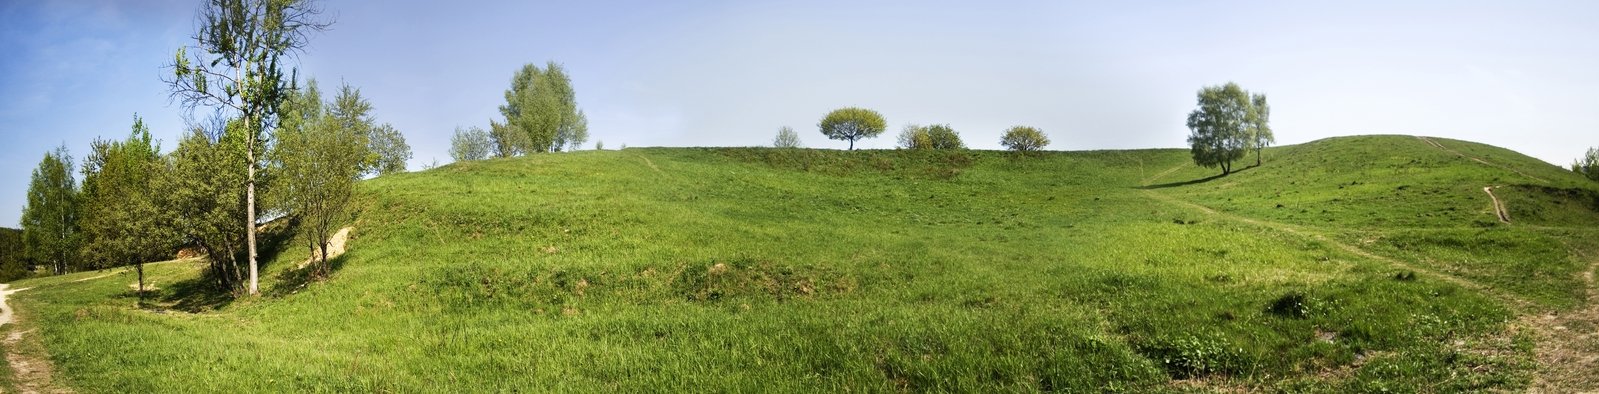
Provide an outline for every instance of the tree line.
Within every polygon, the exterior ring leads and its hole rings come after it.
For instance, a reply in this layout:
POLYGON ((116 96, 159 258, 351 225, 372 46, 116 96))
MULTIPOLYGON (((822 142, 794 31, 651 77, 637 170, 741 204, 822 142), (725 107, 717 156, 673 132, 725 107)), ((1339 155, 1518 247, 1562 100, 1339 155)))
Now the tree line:
POLYGON ((405 171, 412 152, 402 133, 387 123, 379 124, 372 115, 373 106, 354 86, 342 85, 331 100, 324 100, 316 80, 297 81, 297 72, 285 60, 308 44, 310 35, 332 24, 320 18, 321 10, 309 0, 209 0, 202 5, 193 45, 180 48, 169 67, 173 73, 162 80, 169 85, 173 99, 188 109, 211 109, 211 116, 189 123, 173 150, 164 153, 141 118, 135 116, 128 136, 120 140, 95 140, 80 167, 64 145, 46 154, 31 175, 20 240, 24 265, 47 266, 54 274, 132 265, 139 271, 142 295, 144 262, 166 260, 182 247, 196 249, 208 260, 207 277, 221 289, 258 294, 257 236, 262 215, 293 223, 294 235, 310 249, 323 249, 334 228, 347 221, 356 180, 405 171))
POLYGON ((505 103, 499 107, 503 120, 490 120, 488 131, 476 126, 456 129, 451 139, 450 156, 456 161, 482 160, 492 156, 502 158, 530 154, 578 150, 589 139, 587 115, 576 105, 575 92, 569 76, 561 64, 549 60, 543 67, 531 63, 526 64, 513 75, 510 88, 504 92, 505 103))
MULTIPOLYGON (((885 119, 878 111, 856 107, 845 107, 827 113, 817 126, 822 135, 830 139, 849 142, 849 150, 853 150, 854 143, 862 139, 874 138, 882 134, 888 126, 885 119)), ((919 150, 966 150, 966 145, 955 130, 947 124, 933 124, 927 125, 909 124, 904 126, 897 138, 896 149, 919 150)), ((1011 150, 1023 153, 1036 151, 1051 143, 1041 130, 1027 126, 1013 126, 1005 131, 1000 144, 1011 150)), ((798 135, 791 127, 782 126, 774 139, 773 146, 779 148, 798 148, 802 146, 798 135)))

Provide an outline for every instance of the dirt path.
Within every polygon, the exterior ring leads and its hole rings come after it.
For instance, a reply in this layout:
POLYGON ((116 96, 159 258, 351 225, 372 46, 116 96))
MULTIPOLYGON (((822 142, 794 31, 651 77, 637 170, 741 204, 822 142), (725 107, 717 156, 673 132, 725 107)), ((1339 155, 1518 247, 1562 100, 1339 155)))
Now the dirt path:
POLYGON ((1496 215, 1501 222, 1507 224, 1511 223, 1510 217, 1507 209, 1503 203, 1493 194, 1492 190, 1498 186, 1485 186, 1482 190, 1491 198, 1496 215))
MULTIPOLYGON (((329 242, 327 247, 328 259, 336 258, 345 252, 348 239, 353 227, 343 227, 329 238, 329 242)), ((298 265, 296 269, 303 269, 318 260, 319 251, 313 251, 311 257, 298 265)))
MULTIPOLYGON (((1516 169, 1501 166, 1476 157, 1470 156, 1450 148, 1444 146, 1428 137, 1416 136, 1420 140, 1436 148, 1473 161, 1499 169, 1509 171, 1530 179, 1545 183, 1549 183, 1545 179, 1530 175, 1516 169)), ((1497 219, 1503 223, 1507 224, 1511 223, 1511 219, 1505 204, 1493 194, 1492 189, 1499 187, 1497 186, 1483 186, 1483 191, 1490 197, 1497 219)))
POLYGON ((112 272, 90 277, 81 278, 70 281, 72 282, 81 282, 86 281, 108 277, 116 275, 122 273, 120 270, 116 272, 112 272))
POLYGON ((46 359, 35 357, 40 352, 21 351, 22 348, 37 349, 41 348, 36 337, 28 336, 34 330, 16 330, 13 320, 16 316, 7 299, 12 294, 29 288, 10 290, 8 284, 0 284, 0 327, 11 325, 13 330, 3 339, 4 355, 8 365, 12 369, 14 386, 22 393, 69 393, 72 391, 53 386, 53 365, 46 359))
POLYGON ((12 323, 13 315, 13 311, 6 299, 11 294, 30 289, 26 288, 11 290, 9 288, 9 284, 0 283, 0 327, 12 323))

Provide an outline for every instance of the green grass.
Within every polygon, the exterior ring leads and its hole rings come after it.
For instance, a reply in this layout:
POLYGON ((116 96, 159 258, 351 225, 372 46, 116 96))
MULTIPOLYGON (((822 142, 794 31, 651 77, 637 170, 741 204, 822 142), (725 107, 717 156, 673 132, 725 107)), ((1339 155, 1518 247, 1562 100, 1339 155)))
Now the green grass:
POLYGON ((815 391, 1181 391, 1174 379, 1193 379, 1208 385, 1301 391, 1452 391, 1520 388, 1532 374, 1530 340, 1505 325, 1519 313, 1504 293, 1556 311, 1580 305, 1582 262, 1567 254, 1565 244, 1591 250, 1599 215, 1566 195, 1595 192, 1593 187, 1496 148, 1443 139, 1447 146, 1550 180, 1553 193, 1498 167, 1476 164, 1411 137, 1375 136, 1332 139, 1266 150, 1266 165, 1214 180, 1181 150, 1054 152, 1023 158, 1000 152, 950 153, 752 149, 627 149, 463 163, 363 182, 357 231, 330 280, 305 285, 291 271, 306 251, 287 247, 266 267, 265 297, 226 302, 192 289, 200 263, 163 263, 147 268, 159 287, 155 308, 136 309, 128 275, 74 283, 82 274, 20 281, 14 303, 23 311, 23 328, 37 328, 57 367, 58 379, 81 391, 815 391), (1494 182, 1527 187, 1506 190, 1511 209, 1538 210, 1527 223, 1497 224, 1481 187, 1494 182), (1505 292, 1481 292, 1346 251, 1337 241, 1505 292), (1215 208, 1216 215, 1166 198, 1215 208))

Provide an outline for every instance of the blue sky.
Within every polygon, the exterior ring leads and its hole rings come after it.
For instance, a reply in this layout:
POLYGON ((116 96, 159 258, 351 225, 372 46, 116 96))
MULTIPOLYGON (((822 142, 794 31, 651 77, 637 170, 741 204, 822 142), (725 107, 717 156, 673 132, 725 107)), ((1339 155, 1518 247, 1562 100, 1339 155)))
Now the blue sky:
MULTIPOLYGON (((300 59, 300 74, 314 76, 326 87, 349 82, 374 104, 376 117, 402 131, 416 153, 409 167, 448 162, 448 139, 455 126, 487 126, 514 71, 523 63, 555 60, 566 65, 590 122, 592 139, 617 146, 743 146, 768 144, 779 126, 794 126, 807 147, 844 148, 816 132, 815 123, 829 109, 852 105, 876 108, 888 118, 892 131, 859 147, 889 148, 900 125, 948 122, 975 148, 994 149, 1003 128, 1020 123, 1043 128, 1059 150, 1184 146, 1184 120, 1199 87, 1231 81, 1270 96, 1278 142, 1288 145, 1336 135, 1396 133, 1452 137, 1504 146, 1563 166, 1599 140, 1599 2, 1371 1, 1326 2, 1232 1, 1161 2, 721 1, 428 2, 331 0, 321 3, 337 24, 315 38, 300 59)), ((0 0, 0 226, 16 226, 30 173, 45 152, 64 143, 79 161, 95 137, 123 138, 137 112, 170 150, 183 124, 181 107, 170 104, 160 78, 176 47, 190 43, 198 1, 0 0)))

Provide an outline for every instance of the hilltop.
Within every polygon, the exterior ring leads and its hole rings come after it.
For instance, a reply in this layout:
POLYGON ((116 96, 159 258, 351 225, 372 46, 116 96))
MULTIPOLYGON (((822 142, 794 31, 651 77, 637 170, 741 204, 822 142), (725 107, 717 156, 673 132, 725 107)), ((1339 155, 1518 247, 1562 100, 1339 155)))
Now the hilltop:
POLYGON ((12 375, 13 386, 57 385, 87 391, 486 391, 522 388, 537 391, 982 391, 1015 390, 1128 391, 1219 389, 1327 391, 1452 391, 1526 388, 1599 389, 1590 376, 1599 339, 1574 334, 1596 326, 1593 267, 1599 256, 1599 187, 1569 172, 1515 152, 1471 142, 1408 136, 1356 136, 1266 149, 1263 164, 1223 177, 1192 164, 1186 149, 1047 152, 1023 158, 1007 152, 838 151, 752 148, 641 148, 563 153, 462 163, 364 181, 352 238, 327 281, 308 281, 298 266, 308 252, 292 243, 269 243, 263 297, 234 300, 209 291, 196 278, 204 264, 189 259, 146 266, 159 293, 139 308, 125 272, 88 273, 15 281, 10 299, 20 321, 6 326, 8 364, 53 365, 52 382, 12 375))

